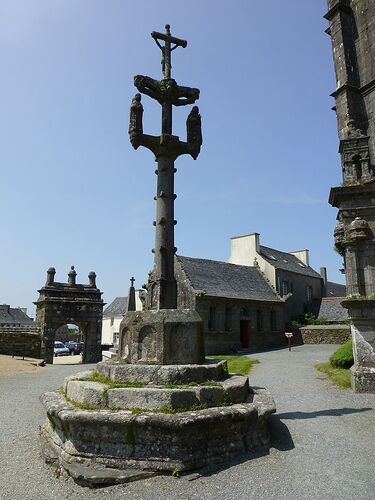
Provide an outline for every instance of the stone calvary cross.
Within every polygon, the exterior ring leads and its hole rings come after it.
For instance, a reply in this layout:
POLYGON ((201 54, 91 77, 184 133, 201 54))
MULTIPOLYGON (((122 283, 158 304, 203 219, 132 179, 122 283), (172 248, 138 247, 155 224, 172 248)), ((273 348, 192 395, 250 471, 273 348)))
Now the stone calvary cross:
POLYGON ((198 107, 194 106, 189 114, 186 122, 187 132, 187 142, 180 141, 178 136, 174 136, 172 132, 172 106, 182 106, 194 103, 199 97, 199 89, 179 86, 175 80, 171 78, 171 52, 178 47, 187 47, 187 41, 173 37, 170 32, 170 27, 167 23, 165 34, 153 31, 151 35, 162 52, 162 65, 163 79, 159 81, 143 75, 135 75, 134 84, 139 91, 158 101, 162 107, 162 124, 160 136, 152 136, 143 133, 143 107, 141 103, 141 94, 136 94, 132 101, 130 113, 129 135, 132 146, 136 149, 140 146, 146 147, 154 153, 158 166, 154 173, 158 175, 156 201, 156 220, 154 224, 156 228, 154 258, 155 287, 152 291, 157 309, 177 309, 177 285, 174 273, 174 255, 176 251, 174 244, 174 225, 177 223, 174 218, 174 201, 177 197, 174 191, 174 175, 176 171, 173 164, 179 155, 190 154, 194 159, 198 157, 202 143, 201 120, 198 107))

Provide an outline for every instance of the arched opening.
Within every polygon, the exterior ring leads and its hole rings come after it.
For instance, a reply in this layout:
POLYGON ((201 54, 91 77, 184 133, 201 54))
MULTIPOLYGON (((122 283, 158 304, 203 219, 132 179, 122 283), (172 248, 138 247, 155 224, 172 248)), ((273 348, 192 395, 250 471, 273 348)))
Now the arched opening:
POLYGON ((57 328, 55 332, 54 349, 54 357, 53 364, 78 364, 82 363, 82 356, 84 348, 84 334, 83 330, 78 324, 66 323, 57 328))

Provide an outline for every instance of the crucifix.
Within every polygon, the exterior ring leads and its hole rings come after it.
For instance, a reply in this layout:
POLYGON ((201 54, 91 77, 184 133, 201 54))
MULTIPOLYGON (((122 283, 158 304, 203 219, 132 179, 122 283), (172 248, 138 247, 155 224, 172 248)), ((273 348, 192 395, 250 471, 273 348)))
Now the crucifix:
POLYGON ((130 280, 131 283, 131 287, 134 287, 135 278, 133 276, 130 280))
POLYGON ((162 51, 162 65, 163 79, 159 81, 143 75, 135 75, 134 83, 140 93, 145 94, 159 102, 162 107, 162 123, 160 136, 152 136, 143 133, 143 107, 141 103, 141 94, 137 94, 133 99, 130 111, 129 135, 131 143, 136 150, 139 146, 146 147, 154 153, 158 166, 155 172, 157 176, 156 209, 155 231, 154 266, 154 284, 149 292, 153 299, 152 307, 156 309, 177 309, 177 285, 174 273, 174 255, 176 251, 174 244, 174 226, 177 222, 174 218, 174 201, 177 197, 174 191, 174 175, 176 171, 174 163, 178 156, 189 153, 195 160, 199 154, 202 142, 201 125, 201 119, 198 107, 194 106, 188 116, 186 124, 187 132, 187 142, 180 141, 172 132, 172 112, 173 106, 182 106, 194 103, 199 97, 199 89, 179 86, 175 80, 171 78, 171 52, 178 47, 187 47, 187 41, 171 36, 170 27, 167 23, 165 33, 154 32, 150 34, 162 51))

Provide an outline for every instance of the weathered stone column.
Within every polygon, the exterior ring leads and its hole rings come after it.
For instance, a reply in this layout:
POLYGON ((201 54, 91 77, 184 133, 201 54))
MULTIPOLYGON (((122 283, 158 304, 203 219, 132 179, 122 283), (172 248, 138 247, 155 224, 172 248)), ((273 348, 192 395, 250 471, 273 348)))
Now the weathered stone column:
POLYGON ((171 76, 171 51, 178 47, 186 47, 187 42, 171 36, 169 24, 165 33, 152 32, 152 36, 162 53, 162 63, 163 79, 159 81, 143 75, 136 75, 133 80, 138 91, 158 101, 162 109, 161 136, 152 136, 143 133, 143 107, 140 93, 136 94, 131 103, 129 133, 131 143, 135 149, 142 145, 154 153, 158 166, 155 172, 157 176, 156 203, 154 266, 148 285, 148 292, 145 311, 129 311, 121 322, 119 352, 121 358, 129 363, 156 364, 201 363, 204 359, 203 324, 201 319, 195 311, 177 311, 177 284, 174 273, 174 258, 176 250, 174 239, 174 204, 176 197, 174 190, 175 161, 181 154, 189 154, 196 160, 202 143, 201 120, 198 107, 194 105, 187 119, 187 142, 180 141, 172 132, 172 106, 183 106, 194 103, 199 97, 199 89, 179 86, 171 76))
POLYGON ((367 35, 373 31, 373 21, 375 17, 375 3, 364 0, 328 0, 329 11, 325 16, 330 25, 327 31, 331 36, 337 83, 337 87, 332 95, 336 102, 335 110, 337 114, 343 179, 343 186, 331 188, 329 203, 339 209, 337 218, 339 222, 335 230, 335 245, 344 258, 347 289, 347 298, 342 304, 349 310, 353 343, 354 363, 352 370, 352 388, 358 392, 375 392, 375 202, 375 67, 373 63, 375 59, 375 44, 372 37, 367 35))
POLYGON ((155 224, 156 228, 155 235, 155 276, 156 280, 159 285, 159 309, 176 309, 177 305, 177 285, 174 274, 174 256, 175 252, 174 239, 174 227, 175 223, 174 216, 174 161, 165 156, 158 157, 158 166, 157 173, 158 179, 157 184, 156 219, 155 224))

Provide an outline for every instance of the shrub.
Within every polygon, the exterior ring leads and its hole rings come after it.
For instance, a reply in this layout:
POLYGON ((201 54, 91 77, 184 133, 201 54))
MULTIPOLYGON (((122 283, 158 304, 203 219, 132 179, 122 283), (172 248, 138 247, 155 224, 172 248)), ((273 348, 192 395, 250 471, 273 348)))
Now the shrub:
POLYGON ((352 343, 352 340, 349 340, 335 351, 330 358, 330 362, 331 366, 335 367, 344 368, 350 368, 354 363, 352 343))

